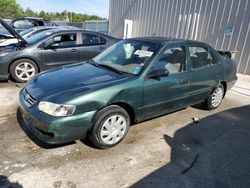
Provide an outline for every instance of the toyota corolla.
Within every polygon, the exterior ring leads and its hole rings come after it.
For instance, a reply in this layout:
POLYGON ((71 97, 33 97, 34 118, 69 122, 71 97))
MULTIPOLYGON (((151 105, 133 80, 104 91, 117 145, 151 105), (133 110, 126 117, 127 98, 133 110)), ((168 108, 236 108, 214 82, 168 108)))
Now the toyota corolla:
POLYGON ((87 137, 99 148, 109 148, 121 142, 127 134, 130 125, 184 108, 201 102, 206 109, 211 110, 219 106, 227 91, 232 87, 236 80, 236 63, 232 60, 222 56, 210 46, 202 42, 153 37, 155 38, 143 38, 125 39, 115 44, 91 60, 78 64, 70 65, 40 73, 32 78, 20 92, 19 98, 20 104, 17 115, 19 123, 29 129, 37 139, 50 144, 60 144, 87 137))

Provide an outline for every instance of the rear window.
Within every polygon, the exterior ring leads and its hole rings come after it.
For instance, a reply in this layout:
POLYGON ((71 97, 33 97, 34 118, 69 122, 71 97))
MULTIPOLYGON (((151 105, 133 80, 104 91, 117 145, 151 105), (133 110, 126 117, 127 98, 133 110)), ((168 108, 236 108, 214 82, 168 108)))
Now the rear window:
POLYGON ((106 43, 106 39, 97 35, 85 33, 82 33, 82 38, 83 46, 87 46, 98 45, 105 45, 106 43))
POLYGON ((216 62, 216 59, 212 57, 208 49, 204 47, 198 46, 190 46, 192 47, 188 47, 189 52, 190 56, 191 66, 192 69, 196 69, 210 66, 216 62))

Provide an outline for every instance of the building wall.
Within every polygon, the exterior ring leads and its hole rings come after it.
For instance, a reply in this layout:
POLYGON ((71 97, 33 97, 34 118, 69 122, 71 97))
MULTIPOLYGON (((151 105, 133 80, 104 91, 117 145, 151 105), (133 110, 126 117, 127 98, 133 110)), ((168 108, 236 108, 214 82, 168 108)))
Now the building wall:
POLYGON ((133 20, 133 37, 144 36, 163 36, 198 40, 207 42, 215 48, 223 50, 237 51, 236 60, 238 63, 238 73, 250 74, 250 0, 110 0, 109 25, 109 34, 115 37, 122 38, 124 33, 124 19, 128 19, 133 20))
POLYGON ((84 23, 84 27, 83 28, 87 30, 99 32, 106 34, 108 34, 108 21, 106 20, 88 20, 90 21, 87 21, 84 23))

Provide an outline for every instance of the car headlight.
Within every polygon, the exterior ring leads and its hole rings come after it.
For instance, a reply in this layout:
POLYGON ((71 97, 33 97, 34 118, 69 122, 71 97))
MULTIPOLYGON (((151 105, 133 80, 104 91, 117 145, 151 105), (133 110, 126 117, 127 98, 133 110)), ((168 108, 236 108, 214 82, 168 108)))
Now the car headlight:
POLYGON ((6 56, 10 53, 8 52, 1 52, 0 55, 0 57, 6 56))
POLYGON ((43 112, 49 115, 58 117, 65 116, 69 116, 73 114, 75 110, 76 107, 73 105, 71 105, 57 104, 45 101, 41 101, 38 105, 38 109, 43 112))

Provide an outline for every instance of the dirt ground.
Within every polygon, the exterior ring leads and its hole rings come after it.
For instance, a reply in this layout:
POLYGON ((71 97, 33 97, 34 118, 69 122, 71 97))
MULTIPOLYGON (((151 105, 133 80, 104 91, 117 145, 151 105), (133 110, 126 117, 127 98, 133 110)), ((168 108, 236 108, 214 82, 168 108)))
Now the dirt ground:
POLYGON ((213 111, 205 111, 198 105, 132 126, 129 131, 128 135, 122 143, 112 149, 104 150, 95 149, 81 141, 65 146, 52 149, 43 149, 30 140, 19 126, 16 120, 16 110, 18 106, 18 93, 20 89, 13 83, 0 83, 0 187, 26 187, 30 188, 51 187, 131 187, 244 187, 250 186, 250 105, 250 95, 245 95, 241 92, 233 91, 228 92, 223 102, 219 108, 213 111), (192 117, 199 117, 201 122, 193 123, 192 117))

